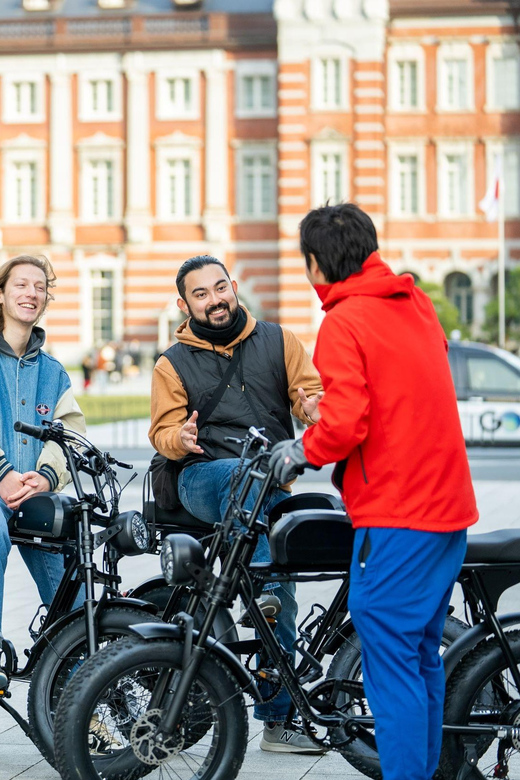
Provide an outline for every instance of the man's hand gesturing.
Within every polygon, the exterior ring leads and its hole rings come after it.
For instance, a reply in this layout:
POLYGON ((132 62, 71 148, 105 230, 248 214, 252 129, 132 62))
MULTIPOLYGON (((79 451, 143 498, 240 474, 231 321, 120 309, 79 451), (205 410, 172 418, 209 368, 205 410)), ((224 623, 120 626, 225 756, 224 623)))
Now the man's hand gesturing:
POLYGON ((183 445, 187 452, 201 454, 205 452, 197 443, 198 430, 197 428, 196 421, 198 417, 198 411, 194 411, 190 417, 180 430, 180 438, 183 445))

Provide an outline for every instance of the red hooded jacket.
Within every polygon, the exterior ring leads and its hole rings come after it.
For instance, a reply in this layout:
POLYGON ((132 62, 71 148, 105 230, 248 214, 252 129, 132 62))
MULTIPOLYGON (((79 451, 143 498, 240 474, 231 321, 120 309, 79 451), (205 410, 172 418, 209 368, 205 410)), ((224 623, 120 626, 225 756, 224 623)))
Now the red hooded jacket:
POLYGON ((325 394, 320 404, 321 420, 307 430, 303 437, 305 456, 313 465, 324 465, 348 458, 342 485, 342 496, 355 527, 378 526, 448 532, 462 529, 476 522, 478 516, 447 354, 447 343, 430 299, 415 285, 411 275, 396 276, 376 252, 363 263, 362 271, 341 282, 316 287, 326 313, 318 335, 314 362, 321 376, 325 394))

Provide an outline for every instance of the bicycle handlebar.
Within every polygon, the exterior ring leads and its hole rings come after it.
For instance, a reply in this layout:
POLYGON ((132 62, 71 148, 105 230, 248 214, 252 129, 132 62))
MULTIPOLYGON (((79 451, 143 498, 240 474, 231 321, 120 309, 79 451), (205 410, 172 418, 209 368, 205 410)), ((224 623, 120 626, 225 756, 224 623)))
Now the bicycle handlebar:
POLYGON ((42 427, 29 424, 25 423, 21 421, 16 421, 13 426, 15 431, 26 434, 36 439, 46 441, 50 436, 50 430, 42 427))

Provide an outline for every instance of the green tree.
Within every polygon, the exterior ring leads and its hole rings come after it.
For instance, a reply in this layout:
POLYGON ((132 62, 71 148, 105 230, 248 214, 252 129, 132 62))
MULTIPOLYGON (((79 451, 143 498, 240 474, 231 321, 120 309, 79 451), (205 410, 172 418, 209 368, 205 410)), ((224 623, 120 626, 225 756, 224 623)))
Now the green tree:
MULTIPOLYGON (((505 298, 505 314, 506 336, 516 340, 520 339, 520 266, 506 273, 505 298)), ((483 327, 485 331, 489 336, 490 341, 498 341, 498 295, 489 301, 485 308, 485 322, 483 327)))
POLYGON ((430 297, 442 327, 448 339, 453 330, 460 330, 463 337, 467 337, 469 334, 468 328, 460 322, 459 312, 457 308, 447 297, 441 286, 430 282, 418 281, 417 285, 430 297))

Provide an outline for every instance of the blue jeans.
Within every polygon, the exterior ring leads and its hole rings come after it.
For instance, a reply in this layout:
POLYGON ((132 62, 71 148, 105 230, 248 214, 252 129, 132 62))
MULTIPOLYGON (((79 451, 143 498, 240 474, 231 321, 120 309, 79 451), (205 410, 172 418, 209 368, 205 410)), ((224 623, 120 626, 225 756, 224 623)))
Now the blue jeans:
MULTIPOLYGON (((20 545, 19 549, 22 557, 31 575, 37 586, 42 603, 49 605, 52 600, 64 573, 64 562, 62 554, 56 554, 20 545)), ((8 530, 8 521, 12 514, 12 512, 0 498, 0 630, 3 604, 5 570, 11 546, 8 530)), ((73 608, 81 606, 84 600, 84 590, 82 586, 73 608)))
POLYGON ((438 764, 441 746, 445 677, 439 649, 451 593, 463 561, 466 547, 466 531, 439 533, 402 529, 372 527, 356 529, 351 570, 349 604, 351 615, 362 644, 362 664, 365 692, 375 719, 375 734, 384 780, 431 780, 438 764), (370 544, 369 552, 366 542, 367 533, 370 544))
MULTIPOLYGON (((196 463, 183 470, 179 476, 178 483, 179 498, 184 507, 197 518, 212 525, 221 521, 224 517, 229 503, 231 479, 238 464, 238 459, 230 458, 204 463, 196 463)), ((298 609, 295 594, 296 588, 294 582, 276 583, 276 594, 280 600, 282 607, 275 632, 282 646, 294 656, 293 644, 296 638, 296 618, 298 609)), ((265 721, 285 721, 292 701, 284 687, 273 700, 261 705, 256 705, 254 715, 257 719, 265 721)), ((266 536, 261 534, 251 562, 270 562, 269 545, 266 536)), ((274 506, 291 494, 285 491, 275 488, 268 497, 263 508, 266 517, 274 506)), ((260 482, 254 482, 243 507, 249 512, 252 508, 261 488, 260 482)))

